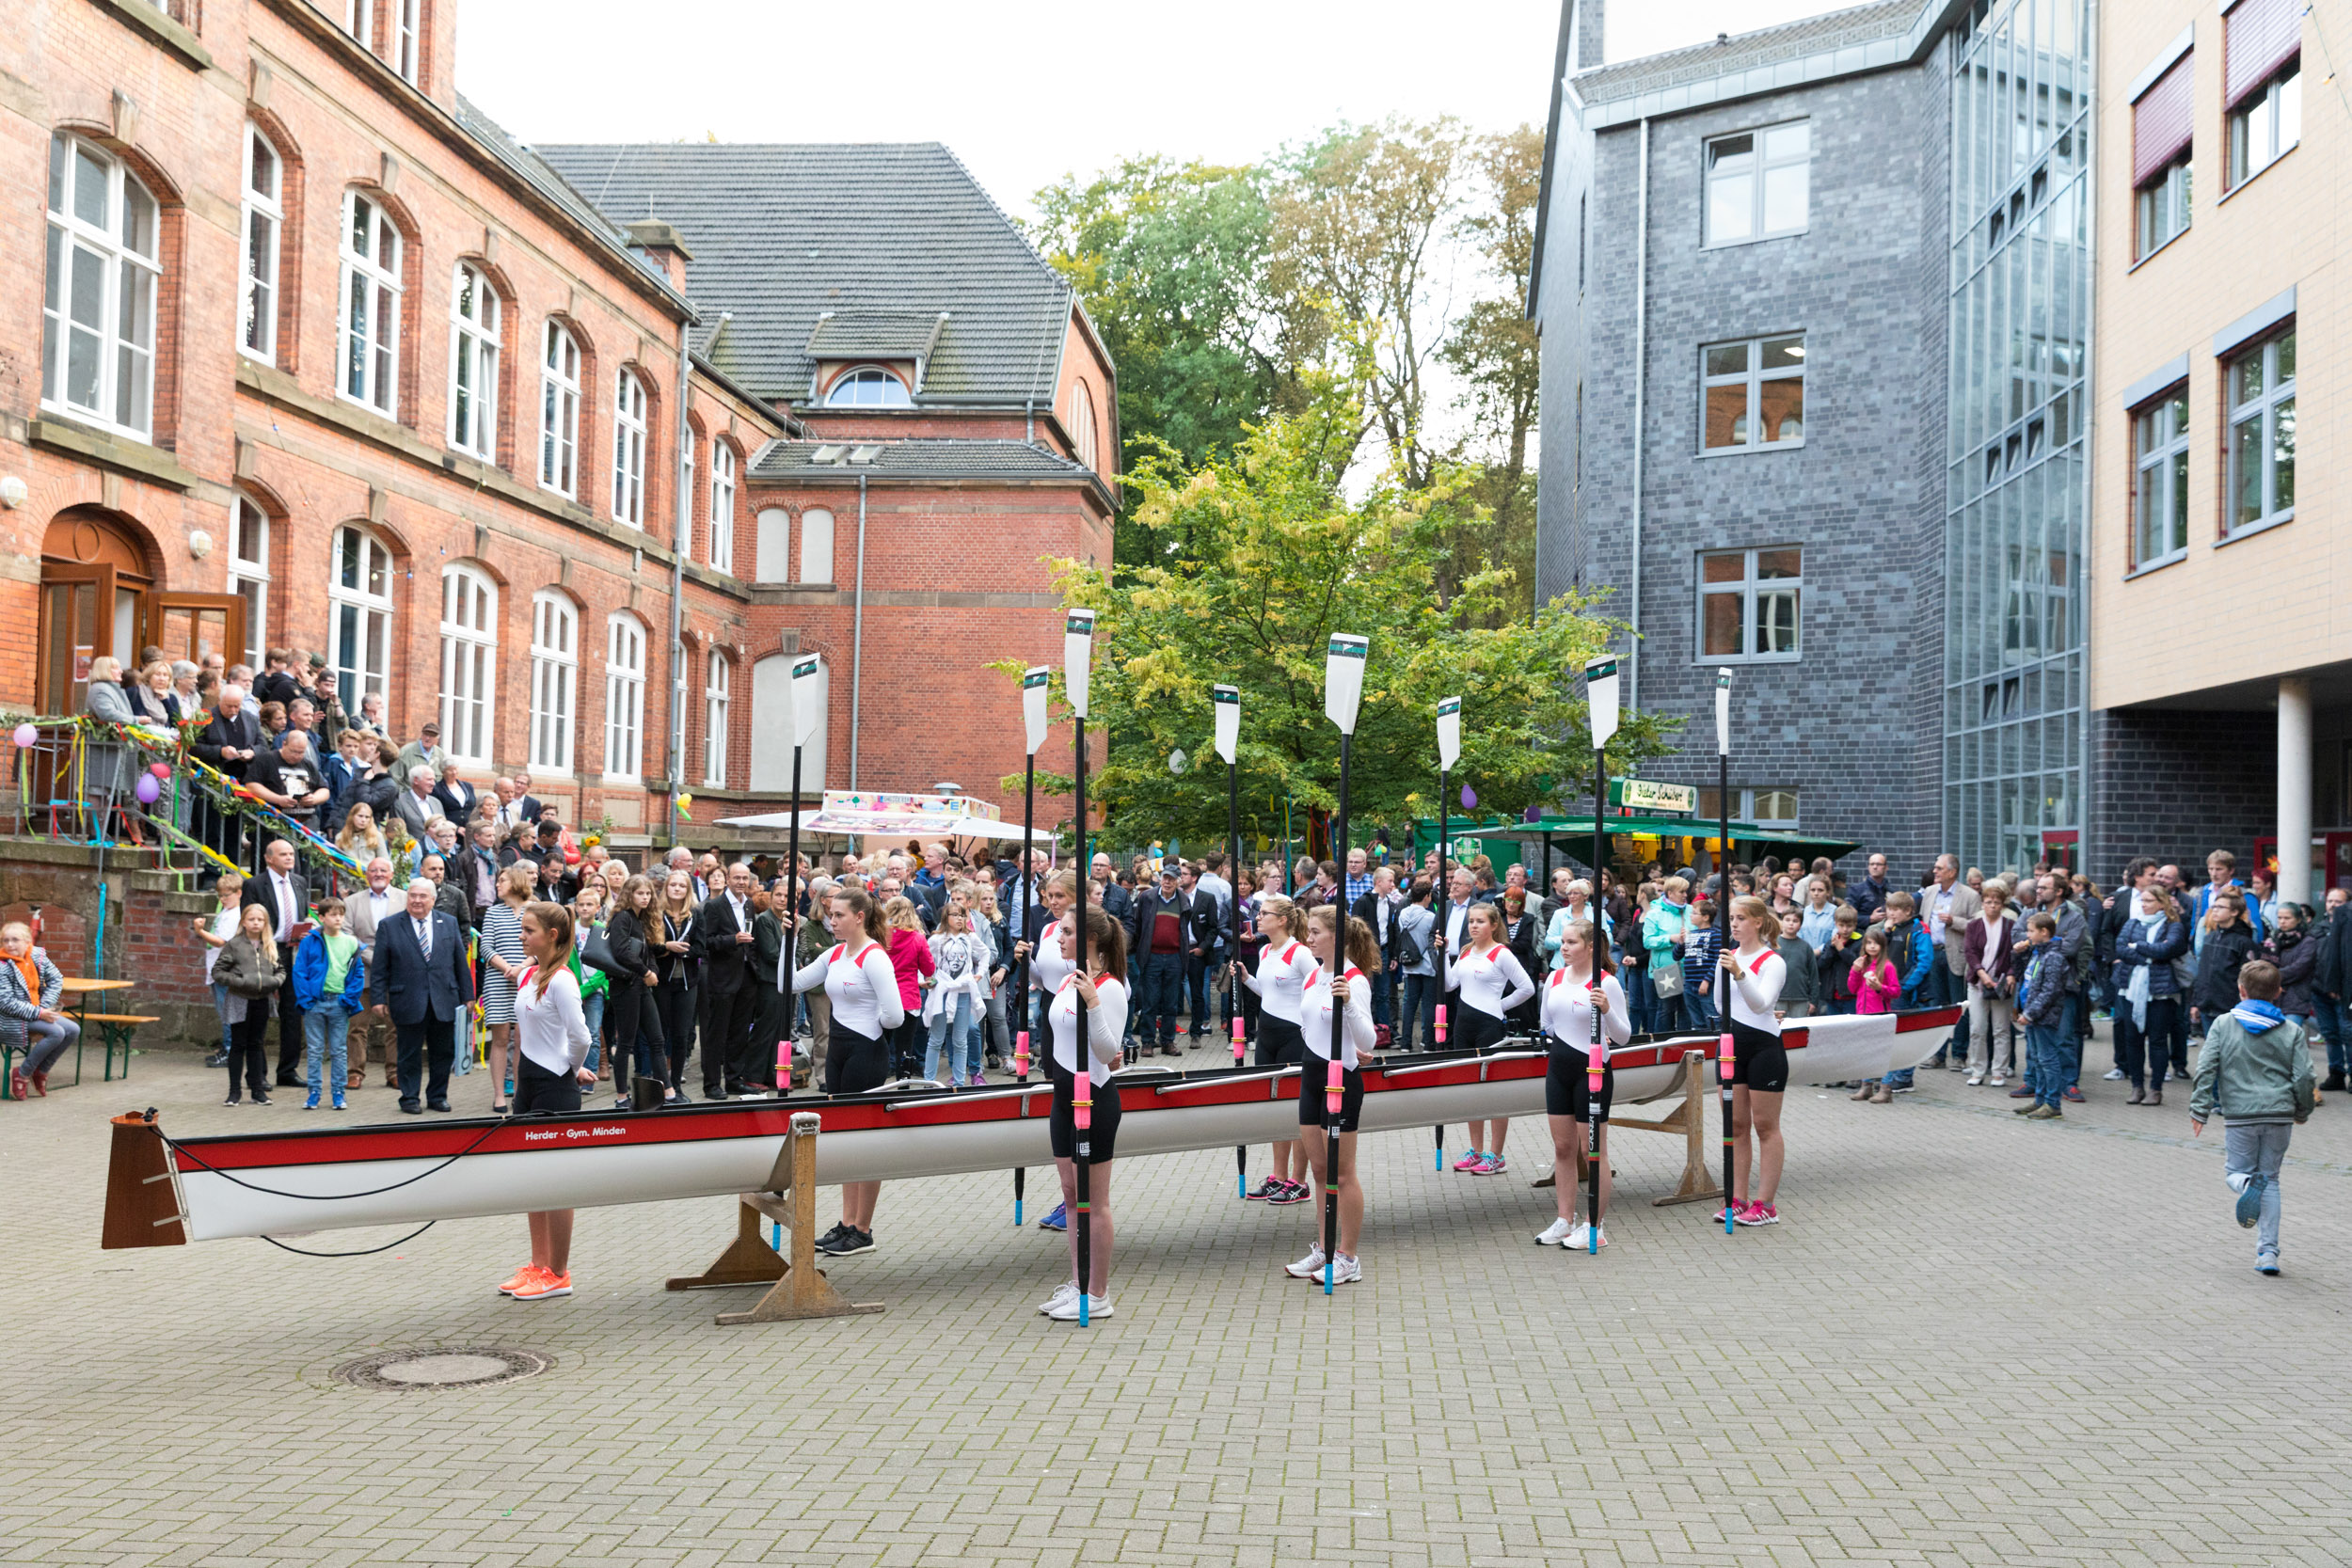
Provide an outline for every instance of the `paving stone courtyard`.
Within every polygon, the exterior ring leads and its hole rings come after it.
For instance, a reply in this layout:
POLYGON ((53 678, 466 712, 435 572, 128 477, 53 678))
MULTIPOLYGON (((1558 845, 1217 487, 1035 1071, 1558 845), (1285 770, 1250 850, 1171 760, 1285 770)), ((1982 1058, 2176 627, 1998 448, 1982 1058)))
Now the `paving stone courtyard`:
MULTIPOLYGON (((1550 1212, 1539 1123, 1515 1127, 1505 1178, 1433 1173, 1427 1135, 1367 1139, 1367 1280, 1329 1299, 1279 1272, 1312 1233, 1311 1211, 1240 1203, 1225 1151, 1122 1164, 1115 1317, 1081 1333, 1033 1313, 1059 1275, 1060 1239, 1011 1226, 1009 1177, 958 1177, 884 1189, 875 1253, 834 1265, 833 1278, 884 1315, 723 1329, 710 1320, 750 1291, 664 1292, 664 1276, 700 1270, 733 1232, 729 1199, 583 1212, 570 1300, 521 1307, 494 1293, 525 1251, 519 1219, 444 1223, 393 1252, 337 1261, 294 1257, 254 1240, 121 1254, 97 1248, 110 1113, 156 1104, 178 1133, 306 1123, 297 1094, 231 1113, 192 1054, 151 1053, 129 1085, 88 1082, 0 1112, 8 1345, 0 1394, 0 1561, 54 1564, 2341 1564, 2352 1560, 2352 1098, 2335 1097, 2297 1134, 2285 1177, 2284 1275, 2264 1279, 2230 1213, 2216 1128, 2191 1141, 2183 1089, 2149 1111, 2101 1081, 2061 1125, 2024 1124, 1998 1093, 1939 1072, 1888 1108, 1792 1089, 1783 1226, 1724 1238, 1699 1206, 1651 1208, 1679 1170, 1679 1139, 1621 1132, 1613 1245, 1597 1261, 1532 1245, 1550 1212), (474 1389, 373 1390, 338 1382, 335 1368, 389 1348, 515 1346, 553 1358, 540 1376, 474 1389)), ((350 1117, 389 1117, 394 1096, 372 1086, 350 1117)), ((297 1244, 373 1246, 397 1232, 345 1232, 297 1244)), ((459 1110, 487 1106, 486 1074, 459 1080, 459 1110)))

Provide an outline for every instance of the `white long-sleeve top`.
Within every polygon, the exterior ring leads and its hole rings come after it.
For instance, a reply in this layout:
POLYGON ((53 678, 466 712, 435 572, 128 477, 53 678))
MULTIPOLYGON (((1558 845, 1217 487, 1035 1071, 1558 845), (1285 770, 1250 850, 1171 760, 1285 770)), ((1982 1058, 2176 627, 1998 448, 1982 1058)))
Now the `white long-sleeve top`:
MULTIPOLYGON (((1089 1079, 1095 1085, 1104 1083, 1120 1058, 1128 1008, 1127 990, 1121 981, 1106 976, 1096 982, 1097 1003, 1087 1013, 1089 1079)), ((1066 969, 1049 1010, 1054 1062, 1074 1077, 1077 1072, 1078 1004, 1073 965, 1066 969)))
POLYGON ((822 987, 830 997, 834 1024, 874 1039, 903 1022, 906 1015, 894 967, 884 945, 869 942, 852 959, 844 944, 834 945, 794 974, 793 990, 797 992, 822 987))
POLYGON ((1447 990, 1461 991, 1463 1004, 1499 1020, 1535 994, 1535 986, 1515 955, 1506 947, 1496 943, 1483 955, 1469 951, 1458 956, 1447 968, 1447 990))
POLYGON ((1061 984, 1075 969, 1075 961, 1063 956, 1059 949, 1059 924, 1049 924, 1041 935, 1041 939, 1030 958, 1030 979, 1037 988, 1051 992, 1058 990, 1061 984))
MULTIPOLYGON (((1588 1057, 1594 1024, 1587 981, 1572 981, 1566 969, 1553 971, 1543 988, 1541 1021, 1544 1030, 1576 1054, 1588 1057)), ((1605 1067, 1611 1049, 1629 1042, 1632 1031, 1623 992, 1614 975, 1603 974, 1602 990, 1607 1005, 1602 1020, 1604 1034, 1602 1060, 1605 1067)))
POLYGON ((1731 982, 1728 988, 1730 1014, 1735 1021, 1770 1034, 1780 1034, 1781 1025, 1773 1011, 1788 976, 1787 968, 1776 950, 1765 946, 1751 953, 1742 950, 1737 956, 1745 974, 1731 982))
POLYGON ((1278 945, 1269 942, 1261 954, 1256 974, 1245 974, 1245 984, 1262 998, 1262 1008, 1265 1013, 1289 1023, 1300 1024, 1303 992, 1319 967, 1305 943, 1294 941, 1278 945))
POLYGON ((566 968, 556 972, 541 996, 533 967, 523 972, 513 1006, 518 1047, 524 1055, 543 1069, 561 1077, 575 1074, 585 1062, 591 1041, 580 997, 580 983, 566 968))
MULTIPOLYGON (((1342 1020, 1342 1066, 1351 1070, 1359 1067, 1359 1053, 1375 1049, 1377 1037, 1370 1006, 1371 986, 1359 970, 1351 964, 1343 973, 1350 992, 1342 1020)), ((1327 970, 1319 965, 1302 991, 1300 1025, 1308 1047, 1319 1059, 1329 1061, 1332 1045, 1333 990, 1327 970)))

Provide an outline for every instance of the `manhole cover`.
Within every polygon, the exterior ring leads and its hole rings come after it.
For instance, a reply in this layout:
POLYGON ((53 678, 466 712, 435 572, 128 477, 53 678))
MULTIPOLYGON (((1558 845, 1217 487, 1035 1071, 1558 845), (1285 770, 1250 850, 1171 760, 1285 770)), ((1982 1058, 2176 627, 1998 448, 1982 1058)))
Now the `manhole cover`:
POLYGON ((398 1391, 478 1386, 533 1376, 553 1367, 553 1357, 534 1351, 501 1347, 461 1347, 438 1349, 412 1349, 381 1353, 336 1368, 335 1377, 359 1387, 398 1391))

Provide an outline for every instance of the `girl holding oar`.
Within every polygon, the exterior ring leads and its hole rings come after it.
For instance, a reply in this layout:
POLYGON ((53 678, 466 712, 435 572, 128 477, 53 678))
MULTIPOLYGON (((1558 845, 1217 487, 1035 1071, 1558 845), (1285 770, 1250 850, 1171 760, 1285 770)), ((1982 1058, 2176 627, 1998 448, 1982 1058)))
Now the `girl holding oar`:
MULTIPOLYGON (((1334 1286, 1362 1278, 1359 1249, 1364 1205, 1355 1155, 1363 1089, 1358 1056, 1375 1048, 1376 1033, 1370 1006, 1371 984, 1366 975, 1379 969, 1377 940, 1365 921, 1346 916, 1345 954, 1337 953, 1341 911, 1331 906, 1319 906, 1307 913, 1308 945, 1316 961, 1315 973, 1301 993, 1301 1028, 1308 1053, 1300 1082, 1298 1112, 1302 1144, 1318 1189, 1326 1185, 1333 1151, 1327 1146, 1327 1087, 1335 1007, 1343 1011, 1341 1052, 1343 1089, 1337 1129, 1338 1237, 1330 1259, 1334 1286)), ((1323 1275, 1333 1238, 1320 1235, 1304 1258, 1285 1267, 1291 1277, 1312 1280, 1323 1275)))
MULTIPOLYGON (((905 1011, 897 974, 890 958, 880 910, 865 891, 841 887, 828 900, 828 924, 837 942, 793 975, 795 992, 824 989, 832 1007, 824 1086, 829 1095, 861 1094, 878 1087, 891 1076, 892 1059, 884 1039, 904 1021, 905 1011)), ((881 1181, 843 1182, 841 1197, 842 1221, 815 1243, 817 1249, 837 1257, 873 1248, 871 1229, 881 1181)))
MULTIPOLYGON (((1447 967, 1446 989, 1460 991, 1461 1006, 1453 1044, 1483 1053, 1500 1044, 1508 1033, 1507 1014, 1535 995, 1534 984, 1520 961, 1501 941, 1501 915, 1492 903, 1473 902, 1464 914, 1465 950, 1447 967)), ((1500 1175, 1507 1167, 1503 1151, 1509 1118, 1468 1123, 1475 1164, 1458 1167, 1475 1175, 1500 1175)))
MULTIPOLYGON (((1261 1001, 1260 1023, 1255 1060, 1260 1067, 1303 1064, 1308 1047, 1301 1027, 1303 992, 1318 966, 1309 947, 1298 940, 1300 921, 1295 904, 1271 890, 1260 896, 1257 928, 1265 941, 1254 974, 1236 961, 1232 971, 1261 1001)), ((1273 1145, 1273 1171, 1260 1187, 1246 1196, 1281 1206, 1306 1201, 1312 1192, 1301 1179, 1307 1169, 1299 1140, 1286 1140, 1273 1145)))
POLYGON ((1775 1011, 1788 971, 1774 945, 1783 928, 1768 904, 1756 896, 1740 896, 1730 902, 1730 934, 1733 944, 1720 956, 1725 1022, 1734 1042, 1735 1189, 1730 1200, 1733 1218, 1741 1225, 1761 1226, 1779 1223, 1774 1202, 1785 1156, 1780 1122, 1788 1068, 1775 1011), (1748 1186, 1752 1150, 1757 1166, 1752 1198, 1742 1199, 1738 1189, 1748 1186))
POLYGON ((1541 1244, 1593 1250, 1608 1244, 1603 1225, 1597 1245, 1586 1222, 1578 1220, 1579 1184, 1565 1178, 1575 1170, 1577 1155, 1585 1151, 1587 1121, 1591 1118, 1589 1046, 1596 1037, 1595 1010, 1606 1036, 1596 1145, 1590 1156, 1597 1161, 1598 1210, 1604 1217, 1613 1189, 1607 1153, 1607 1119, 1613 1096, 1613 1069, 1605 1065, 1609 1048, 1629 1043, 1633 1030, 1620 982, 1609 973, 1605 944, 1597 944, 1591 921, 1575 920, 1561 927, 1560 964, 1543 987, 1542 1025, 1550 1044, 1545 1098, 1555 1155, 1556 1220, 1534 1239, 1541 1244))
MULTIPOLYGON (((1119 1089, 1109 1076, 1120 1061, 1128 1007, 1125 927, 1097 906, 1087 908, 1086 974, 1077 973, 1076 914, 1063 916, 1054 932, 1061 961, 1048 1017, 1053 1040, 1048 1070, 1054 1089, 1049 1133, 1068 1214, 1088 1227, 1086 1315, 1090 1322, 1113 1314, 1107 1292, 1113 1241, 1110 1177, 1121 1111, 1119 1089), (1084 1213, 1078 1202, 1076 1104, 1082 1084, 1090 1105, 1088 1154, 1089 1187, 1084 1213)), ((1071 1225, 1072 1275, 1038 1309, 1056 1322, 1080 1321, 1079 1224, 1071 1225)))

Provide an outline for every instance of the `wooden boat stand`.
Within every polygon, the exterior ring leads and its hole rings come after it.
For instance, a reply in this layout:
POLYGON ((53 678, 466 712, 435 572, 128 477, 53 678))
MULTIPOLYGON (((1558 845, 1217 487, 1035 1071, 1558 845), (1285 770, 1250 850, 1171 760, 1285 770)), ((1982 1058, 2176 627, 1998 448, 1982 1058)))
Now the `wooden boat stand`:
MULTIPOLYGON (((1705 1107, 1713 1095, 1708 1078, 1709 1057, 1705 1052, 1694 1049, 1684 1053, 1675 1080, 1658 1093, 1632 1103, 1646 1104, 1677 1093, 1683 1097, 1679 1108, 1655 1120, 1611 1116, 1607 1126, 1682 1134, 1686 1141, 1686 1163, 1676 1193, 1652 1199, 1654 1207, 1714 1199, 1721 1196, 1721 1185, 1706 1159, 1705 1107)), ((1581 1188, 1587 1179, 1585 1157, 1580 1150, 1574 1179, 1581 1188)), ((1539 1189, 1556 1184, 1556 1170, 1531 1183, 1539 1189)))
POLYGON ((771 1287, 751 1310, 716 1313, 714 1322, 723 1325, 834 1317, 884 1311, 882 1303, 853 1303, 842 1296, 815 1264, 815 1165, 820 1117, 812 1112, 792 1115, 789 1134, 763 1190, 740 1195, 738 1234, 704 1275, 669 1278, 665 1288, 675 1291, 762 1284, 771 1287), (759 1235, 763 1218, 787 1226, 791 1235, 789 1263, 759 1235))

